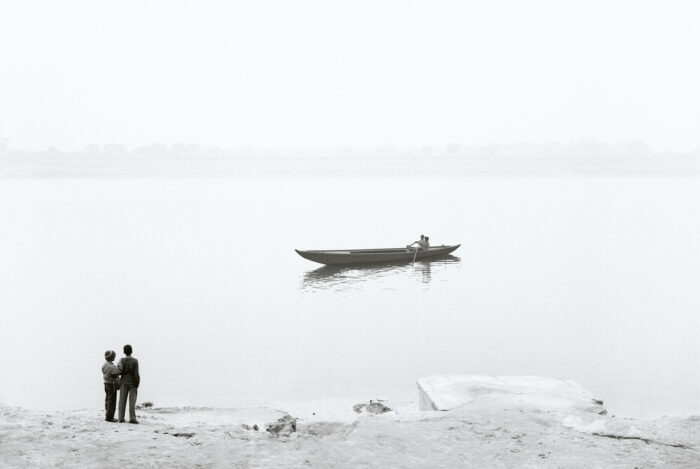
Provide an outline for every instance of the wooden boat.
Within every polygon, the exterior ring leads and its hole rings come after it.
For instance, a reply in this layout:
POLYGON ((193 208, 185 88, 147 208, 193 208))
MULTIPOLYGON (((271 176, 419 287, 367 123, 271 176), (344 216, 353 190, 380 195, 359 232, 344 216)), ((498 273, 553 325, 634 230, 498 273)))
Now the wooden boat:
POLYGON ((414 259, 423 259, 444 256, 456 250, 461 245, 450 245, 432 246, 426 249, 418 249, 417 252, 415 247, 403 248, 369 249, 341 250, 295 250, 300 256, 311 261, 328 265, 353 264, 412 261, 414 259))

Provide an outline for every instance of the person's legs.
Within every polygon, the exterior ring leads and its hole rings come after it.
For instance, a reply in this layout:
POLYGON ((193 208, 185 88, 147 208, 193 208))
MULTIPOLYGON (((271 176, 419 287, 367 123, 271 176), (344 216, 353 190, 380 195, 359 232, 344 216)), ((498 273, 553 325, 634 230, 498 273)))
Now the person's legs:
POLYGON ((126 405, 128 390, 128 385, 122 382, 119 394, 119 403, 118 418, 120 422, 124 422, 126 409, 126 405))
POLYGON ((104 385, 105 386, 106 400, 106 414, 105 418, 109 421, 113 420, 116 406, 117 391, 113 383, 109 383, 104 385))
POLYGON ((137 387, 133 386, 129 388, 129 409, 130 421, 136 421, 135 406, 136 406, 137 394, 137 387))
POLYGON ((108 412, 110 399, 110 396, 107 383, 104 383, 105 397, 105 411, 108 412))

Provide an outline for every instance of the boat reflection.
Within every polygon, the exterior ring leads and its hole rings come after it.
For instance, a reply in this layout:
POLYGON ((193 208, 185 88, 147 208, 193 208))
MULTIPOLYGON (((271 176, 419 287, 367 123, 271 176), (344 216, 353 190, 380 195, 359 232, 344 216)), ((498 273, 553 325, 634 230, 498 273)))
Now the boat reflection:
POLYGON ((458 256, 449 255, 436 259, 425 259, 417 261, 413 264, 409 262, 384 264, 375 264, 334 266, 328 265, 306 272, 302 277, 301 290, 351 290, 358 287, 367 282, 394 276, 414 278, 425 284, 429 284, 432 279, 433 270, 437 270, 441 267, 446 268, 461 264, 461 260, 458 256))

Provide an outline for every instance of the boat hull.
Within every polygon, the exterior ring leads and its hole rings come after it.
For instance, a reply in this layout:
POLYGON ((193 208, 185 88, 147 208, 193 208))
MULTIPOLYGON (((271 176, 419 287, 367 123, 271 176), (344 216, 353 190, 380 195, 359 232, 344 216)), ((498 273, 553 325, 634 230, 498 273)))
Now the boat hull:
POLYGON ((404 262, 410 262, 414 259, 421 259, 438 257, 447 255, 456 250, 461 245, 442 246, 436 246, 425 249, 421 249, 416 253, 415 248, 362 249, 354 250, 295 250, 300 256, 308 260, 322 264, 331 265, 404 262))

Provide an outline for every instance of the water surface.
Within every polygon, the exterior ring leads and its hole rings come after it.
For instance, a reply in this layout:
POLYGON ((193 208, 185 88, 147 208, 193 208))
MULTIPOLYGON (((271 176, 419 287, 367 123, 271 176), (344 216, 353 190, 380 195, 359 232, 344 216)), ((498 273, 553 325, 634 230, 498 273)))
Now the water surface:
POLYGON ((575 380, 595 393, 615 413, 633 416, 700 413, 700 247, 697 179, 689 178, 491 178, 339 179, 91 180, 2 180, 0 187, 0 301, 1 401, 6 404, 43 408, 99 407, 102 399, 100 367, 104 350, 132 343, 142 369, 141 398, 163 405, 235 406, 334 397, 413 398, 417 377, 442 373, 551 376, 575 380), (463 244, 450 258, 391 266, 329 268, 302 259, 293 250, 404 246, 423 233, 435 244, 463 244))

